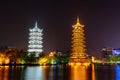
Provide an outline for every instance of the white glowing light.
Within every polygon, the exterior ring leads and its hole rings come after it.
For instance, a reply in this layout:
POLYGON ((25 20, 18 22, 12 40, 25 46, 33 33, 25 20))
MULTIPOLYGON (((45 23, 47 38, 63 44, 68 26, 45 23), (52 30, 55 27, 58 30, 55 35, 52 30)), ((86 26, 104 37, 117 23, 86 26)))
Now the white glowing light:
POLYGON ((29 33, 30 31, 29 35, 29 39, 28 44, 29 42, 28 48, 28 52, 29 54, 27 55, 35 54, 35 57, 39 57, 39 54, 44 51, 43 50, 42 48, 44 47, 42 45, 43 41, 42 43, 43 37, 42 39, 43 34, 43 32, 42 34, 43 29, 38 28, 37 21, 35 24, 35 27, 31 29, 29 29, 29 33))

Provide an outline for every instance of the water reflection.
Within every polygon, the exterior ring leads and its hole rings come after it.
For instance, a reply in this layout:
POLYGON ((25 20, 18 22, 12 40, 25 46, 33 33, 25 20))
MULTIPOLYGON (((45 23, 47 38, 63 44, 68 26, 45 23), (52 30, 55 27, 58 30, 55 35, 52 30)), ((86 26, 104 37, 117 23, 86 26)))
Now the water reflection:
POLYGON ((37 66, 28 66, 25 70, 24 80, 41 80, 39 79, 43 80, 42 73, 43 73, 42 68, 41 68, 37 66))
MULTIPOLYGON (((53 66, 28 66, 24 67, 18 66, 2 66, 0 70, 0 80, 91 80, 91 73, 90 70, 92 70, 88 67, 84 66, 74 66, 70 67, 70 66, 59 65, 55 66, 57 65, 53 66)), ((92 80, 95 80, 94 66, 93 64, 92 71, 92 78, 93 78, 92 80)))
POLYGON ((96 80, 116 80, 116 78, 115 73, 116 75, 115 69, 116 69, 115 65, 109 65, 111 64, 107 65, 97 65, 95 66, 96 72, 95 76, 96 74, 96 80))
MULTIPOLYGON (((22 80, 21 77, 22 79, 21 74, 21 70, 23 69, 19 69, 23 67, 13 66, 0 66, 0 80, 22 80)), ((22 75, 23 75, 23 74, 22 73, 22 75)))
POLYGON ((9 78, 8 73, 9 67, 5 66, 6 67, 1 67, 0 70, 0 80, 8 80, 8 76, 9 78))
POLYGON ((25 70, 24 80, 65 80, 65 77, 67 74, 65 70, 68 70, 64 68, 66 67, 65 66, 59 65, 56 66, 56 65, 52 66, 28 66, 25 70))
POLYGON ((115 68, 116 72, 116 80, 120 80, 120 65, 116 65, 115 67, 117 68, 115 68))
POLYGON ((69 80, 69 75, 68 77, 69 73, 69 68, 65 66, 61 65, 53 65, 55 66, 50 66, 42 70, 46 71, 46 74, 42 75, 46 78, 43 80, 69 80))
POLYGON ((71 69, 71 73, 70 77, 72 77, 69 79, 74 80, 89 80, 88 77, 88 73, 87 75, 88 71, 87 73, 89 67, 83 66, 78 65, 80 66, 75 65, 77 66, 72 66, 71 69))
POLYGON ((92 64, 92 65, 88 67, 84 66, 68 66, 62 65, 46 66, 0 66, 1 67, 0 70, 0 80, 120 80, 120 65, 96 65, 92 64))
POLYGON ((90 65, 92 66, 92 80, 96 80, 95 69, 95 68, 94 64, 90 65))

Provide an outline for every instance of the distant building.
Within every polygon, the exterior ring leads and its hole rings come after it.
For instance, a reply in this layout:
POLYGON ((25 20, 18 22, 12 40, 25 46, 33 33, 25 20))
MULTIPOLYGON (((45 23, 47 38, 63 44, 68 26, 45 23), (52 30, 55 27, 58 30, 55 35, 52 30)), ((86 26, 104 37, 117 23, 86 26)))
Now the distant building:
POLYGON ((114 49, 113 49, 112 53, 113 51, 113 55, 120 55, 120 48, 116 48, 114 49))
POLYGON ((43 42, 42 41, 43 37, 42 39, 43 34, 43 32, 42 34, 43 29, 38 28, 37 21, 35 24, 35 27, 31 29, 29 29, 29 33, 30 31, 29 36, 29 40, 28 45, 29 43, 28 48, 28 56, 32 56, 30 55, 34 56, 33 55, 36 57, 39 57, 39 54, 44 51, 43 50, 42 48, 43 48, 42 44, 43 42))
POLYGON ((102 48, 102 58, 106 58, 111 55, 113 55, 113 48, 109 48, 106 47, 102 48))

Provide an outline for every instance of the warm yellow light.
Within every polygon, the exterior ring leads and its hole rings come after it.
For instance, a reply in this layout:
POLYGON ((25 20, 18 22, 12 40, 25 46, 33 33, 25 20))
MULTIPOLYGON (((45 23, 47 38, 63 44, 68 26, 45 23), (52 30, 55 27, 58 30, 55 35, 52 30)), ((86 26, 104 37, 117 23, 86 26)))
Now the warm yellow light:
POLYGON ((74 66, 74 63, 70 62, 72 63, 68 63, 69 65, 74 66))
POLYGON ((46 65, 48 62, 48 58, 42 58, 39 60, 39 64, 46 65))
POLYGON ((77 66, 72 66, 71 69, 70 75, 71 73, 70 78, 72 80, 88 80, 88 76, 87 72, 88 70, 86 69, 89 69, 84 66, 79 66, 75 65, 77 66))
POLYGON ((79 19, 77 16, 77 23, 76 24, 71 27, 73 27, 72 34, 72 44, 71 48, 72 46, 71 52, 72 50, 72 53, 69 60, 71 64, 71 62, 72 62, 76 64, 77 65, 83 65, 85 62, 85 65, 88 65, 89 63, 88 56, 87 58, 86 51, 86 47, 85 42, 86 44, 85 40, 84 27, 84 25, 80 24, 79 19))
POLYGON ((76 63, 76 65, 81 65, 81 63, 76 63))
POLYGON ((85 51, 86 50, 85 47, 86 47, 85 44, 85 39, 84 34, 85 36, 83 26, 85 25, 80 24, 78 16, 77 18, 77 23, 76 24, 71 27, 73 27, 73 31, 71 32, 73 32, 72 37, 72 54, 86 54, 85 51))
POLYGON ((96 80, 95 69, 94 64, 92 64, 92 80, 96 80))
POLYGON ((4 62, 5 60, 5 64, 11 63, 10 62, 9 58, 5 58, 4 62))

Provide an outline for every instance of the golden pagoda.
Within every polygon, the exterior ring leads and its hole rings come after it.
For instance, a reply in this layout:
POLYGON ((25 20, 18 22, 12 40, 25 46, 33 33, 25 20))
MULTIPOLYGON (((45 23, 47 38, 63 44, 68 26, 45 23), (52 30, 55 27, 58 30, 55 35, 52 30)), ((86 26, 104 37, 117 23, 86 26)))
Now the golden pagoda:
POLYGON ((71 55, 69 59, 69 63, 71 64, 72 63, 78 63, 79 64, 88 62, 88 57, 86 55, 86 51, 85 38, 84 29, 84 25, 81 24, 79 20, 79 17, 77 17, 77 23, 71 27, 73 28, 72 32, 72 46, 70 47, 72 47, 71 51, 72 51, 71 55))

